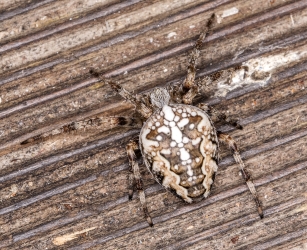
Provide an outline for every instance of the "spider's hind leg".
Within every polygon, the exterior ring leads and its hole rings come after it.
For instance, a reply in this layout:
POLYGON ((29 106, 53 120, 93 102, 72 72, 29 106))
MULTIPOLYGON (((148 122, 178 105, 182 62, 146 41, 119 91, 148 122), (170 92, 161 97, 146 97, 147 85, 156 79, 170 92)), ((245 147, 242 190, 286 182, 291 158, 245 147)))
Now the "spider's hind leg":
POLYGON ((260 218, 263 218, 263 212, 262 207, 258 198, 258 195, 253 182, 250 176, 245 168, 245 165, 239 153, 236 143, 228 134, 223 134, 225 133, 218 132, 218 136, 219 140, 225 143, 231 148, 233 152, 233 156, 236 162, 239 166, 239 168, 246 183, 249 189, 252 194, 256 204, 260 218))
POLYGON ((150 226, 154 226, 153 225, 152 219, 148 211, 146 199, 143 184, 140 173, 138 164, 136 160, 135 150, 139 149, 138 148, 138 144, 135 140, 131 140, 127 145, 126 148, 128 156, 130 167, 131 174, 129 176, 129 199, 132 199, 134 187, 137 189, 144 214, 145 217, 147 221, 150 226))
POLYGON ((199 108, 203 110, 207 113, 208 113, 210 117, 214 123, 220 122, 223 124, 227 124, 232 126, 238 129, 243 129, 242 125, 240 125, 237 119, 233 119, 223 112, 221 112, 210 106, 204 103, 200 103, 196 106, 199 108))

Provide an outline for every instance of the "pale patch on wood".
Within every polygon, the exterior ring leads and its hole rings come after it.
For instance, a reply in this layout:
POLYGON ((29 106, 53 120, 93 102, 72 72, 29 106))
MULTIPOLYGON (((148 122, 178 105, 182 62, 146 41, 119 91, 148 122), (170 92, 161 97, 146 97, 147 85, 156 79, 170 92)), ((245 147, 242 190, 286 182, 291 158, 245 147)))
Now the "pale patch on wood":
POLYGON ((288 52, 283 51, 278 54, 272 55, 267 55, 256 58, 253 58, 247 61, 242 63, 242 68, 233 72, 231 77, 228 79, 223 78, 218 83, 218 90, 215 94, 215 96, 226 96, 228 92, 243 86, 257 84, 262 87, 268 84, 271 78, 272 74, 286 66, 306 58, 307 53, 303 48, 299 48, 288 52))
POLYGON ((258 58, 254 58, 242 64, 245 66, 247 66, 255 71, 263 71, 267 72, 275 70, 286 65, 288 65, 293 62, 299 61, 304 57, 306 57, 307 53, 307 52, 300 49, 296 50, 294 50, 285 53, 284 51, 279 54, 272 55, 259 57, 258 58))
POLYGON ((169 39, 173 37, 176 37, 177 35, 177 33, 175 32, 170 32, 167 36, 168 40, 169 39))
POLYGON ((234 7, 227 9, 222 12, 222 14, 218 15, 217 13, 217 23, 221 23, 225 17, 228 17, 236 14, 239 13, 239 9, 235 7, 234 7))
POLYGON ((233 7, 229 9, 223 11, 222 18, 237 14, 239 11, 236 7, 233 7))
POLYGON ((292 211, 294 214, 297 213, 307 211, 307 204, 303 204, 303 205, 299 207, 292 211))
POLYGON ((80 235, 84 233, 86 233, 92 230, 96 229, 96 227, 92 227, 90 228, 75 232, 76 233, 68 234, 57 237, 52 241, 54 245, 58 245, 57 246, 65 244, 67 242, 72 240, 76 238, 80 235))

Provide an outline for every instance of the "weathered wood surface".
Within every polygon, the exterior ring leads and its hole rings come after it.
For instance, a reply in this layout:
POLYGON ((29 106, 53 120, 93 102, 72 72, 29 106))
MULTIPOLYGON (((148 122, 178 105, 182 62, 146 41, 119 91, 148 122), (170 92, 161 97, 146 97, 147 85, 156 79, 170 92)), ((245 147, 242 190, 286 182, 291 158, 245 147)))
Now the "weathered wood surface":
POLYGON ((307 135, 307 4, 305 0, 214 1, 186 0, 119 1, 113 0, 103 1, 19 1, 9 0, 0 2, 0 120, 0 249, 307 249, 307 243, 307 149, 306 145, 307 135), (244 130, 238 131, 225 126, 219 129, 229 132, 238 143, 243 157, 256 185, 264 210, 264 219, 260 221, 254 203, 227 148, 222 147, 220 168, 210 197, 196 204, 186 204, 156 184, 146 169, 142 169, 149 207, 155 226, 150 229, 144 219, 138 198, 127 201, 128 171, 125 142, 138 135, 139 129, 127 127, 117 128, 105 127, 60 134, 32 144, 19 145, 24 140, 60 127, 71 122, 98 115, 107 117, 133 114, 133 106, 125 102, 107 86, 89 75, 89 69, 93 67, 135 93, 182 81, 186 73, 188 53, 212 12, 218 16, 218 22, 203 48, 198 68, 198 78, 243 64, 249 67, 250 79, 242 86, 238 83, 230 85, 213 82, 198 101, 205 101, 241 120, 244 130))

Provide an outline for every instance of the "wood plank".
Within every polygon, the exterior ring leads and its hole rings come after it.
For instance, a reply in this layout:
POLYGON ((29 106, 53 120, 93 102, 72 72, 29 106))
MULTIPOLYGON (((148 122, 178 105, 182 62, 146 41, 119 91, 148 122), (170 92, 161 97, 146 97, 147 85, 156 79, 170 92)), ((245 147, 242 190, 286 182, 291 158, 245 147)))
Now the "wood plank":
POLYGON ((0 33, 0 174, 0 249, 222 249, 302 249, 306 246, 307 116, 307 31, 307 1, 259 1, 255 2, 222 0, 148 1, 82 1, 66 0, 62 1, 8 1, 9 5, 0 5, 1 28, 0 33), (259 219, 254 202, 227 147, 222 146, 219 170, 210 197, 196 204, 187 204, 166 191, 152 179, 151 175, 143 165, 141 172, 146 190, 149 210, 155 225, 151 229, 144 219, 137 195, 130 202, 127 197, 128 173, 125 145, 130 139, 138 136, 140 127, 115 127, 110 117, 134 115, 134 107, 115 94, 110 87, 88 73, 92 67, 134 93, 146 93, 155 87, 178 84, 185 76, 189 52, 212 12, 218 16, 212 34, 207 38, 199 60, 197 78, 204 79, 202 93, 194 103, 206 102, 240 120, 244 130, 238 130, 217 124, 219 130, 229 133, 238 143, 242 156, 255 183, 264 211, 264 219, 259 219), (104 125, 57 134, 60 126, 96 116, 105 119, 104 125), (235 82, 225 82, 225 76, 239 65, 244 69, 245 78, 235 82), (53 135, 32 143, 21 145, 21 142, 44 133, 53 135))

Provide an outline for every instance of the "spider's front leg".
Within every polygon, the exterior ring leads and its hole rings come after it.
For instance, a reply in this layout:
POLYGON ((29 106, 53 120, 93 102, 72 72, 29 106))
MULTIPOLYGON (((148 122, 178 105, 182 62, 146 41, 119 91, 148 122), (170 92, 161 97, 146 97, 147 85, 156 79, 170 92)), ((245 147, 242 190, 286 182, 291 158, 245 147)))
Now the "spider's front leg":
POLYGON ((263 211, 260 202, 258 198, 258 195, 253 182, 250 176, 245 168, 245 165, 239 153, 238 148, 235 141, 227 134, 219 132, 218 133, 218 139, 223 142, 227 144, 232 150, 233 152, 233 156, 236 162, 239 166, 239 168, 246 183, 249 189, 252 194, 258 209, 258 213, 261 219, 262 217, 263 219, 263 211))
POLYGON ((116 126, 128 126, 141 127, 142 123, 139 119, 132 117, 123 117, 121 116, 117 117, 113 117, 95 116, 97 117, 88 118, 70 123, 63 126, 29 138, 25 140, 20 143, 22 145, 33 143, 41 142, 49 139, 57 135, 64 133, 68 133, 81 131, 85 131, 92 128, 110 129, 116 126))
POLYGON ((107 84, 115 91, 121 96, 134 105, 135 105, 137 111, 139 112, 143 119, 146 119, 150 117, 153 112, 153 110, 149 103, 148 98, 144 96, 141 100, 122 87, 117 83, 112 81, 109 81, 101 77, 100 73, 99 73, 93 69, 90 69, 90 74, 100 79, 105 83, 107 84))
POLYGON ((131 140, 127 145, 126 147, 131 173, 129 176, 129 199, 131 200, 133 195, 134 187, 137 189, 142 207, 145 217, 149 225, 152 227, 153 225, 152 219, 148 211, 146 199, 143 184, 140 173, 138 164, 136 160, 135 150, 139 149, 138 148, 138 144, 135 140, 131 140))
POLYGON ((199 92, 199 88, 198 86, 195 82, 196 68, 197 62, 198 59, 200 54, 200 50, 203 45, 204 40, 209 34, 212 29, 213 25, 215 22, 215 14, 212 14, 210 18, 208 19, 205 31, 200 35, 196 42, 190 55, 189 63, 187 73, 187 75, 184 81, 181 86, 173 88, 173 94, 172 92, 173 98, 174 100, 178 99, 178 102, 181 102, 181 99, 184 104, 192 104, 192 102, 194 98, 199 92))

